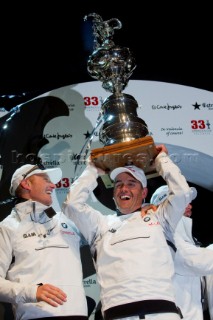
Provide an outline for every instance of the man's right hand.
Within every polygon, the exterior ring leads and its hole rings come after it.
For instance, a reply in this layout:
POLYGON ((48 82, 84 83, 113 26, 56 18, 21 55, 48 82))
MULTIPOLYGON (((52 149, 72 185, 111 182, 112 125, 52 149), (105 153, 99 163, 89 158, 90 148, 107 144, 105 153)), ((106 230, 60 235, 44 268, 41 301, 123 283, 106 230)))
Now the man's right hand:
POLYGON ((166 152, 164 153, 168 154, 168 150, 164 144, 159 144, 161 145, 156 145, 156 149, 158 153, 158 154, 162 152, 166 152))
POLYGON ((97 170, 97 172, 99 176, 104 175, 107 173, 102 169, 96 166, 96 165, 92 159, 91 160, 91 156, 89 156, 89 158, 87 160, 87 164, 96 168, 97 170))
POLYGON ((64 291, 63 291, 59 288, 49 284, 45 284, 38 286, 36 296, 37 301, 44 301, 49 304, 53 306, 53 307, 57 307, 59 305, 63 305, 63 303, 67 301, 67 296, 64 291))

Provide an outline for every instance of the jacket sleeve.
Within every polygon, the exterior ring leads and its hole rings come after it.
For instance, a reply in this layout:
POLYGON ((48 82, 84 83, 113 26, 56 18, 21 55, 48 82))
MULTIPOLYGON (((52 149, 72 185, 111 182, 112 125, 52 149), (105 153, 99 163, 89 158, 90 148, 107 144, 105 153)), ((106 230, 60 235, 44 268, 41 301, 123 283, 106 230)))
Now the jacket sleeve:
POLYGON ((213 251, 207 248, 201 247, 196 246, 196 245, 185 240, 181 234, 175 232, 175 243, 177 250, 175 256, 175 272, 181 275, 198 276, 204 276, 209 274, 213 274, 213 251))
MULTIPOLYGON (((185 210, 187 206, 193 199, 192 191, 187 182, 185 178, 182 174, 179 168, 170 158, 166 153, 162 152, 156 157, 155 162, 156 170, 162 177, 168 185, 169 191, 169 195, 165 201, 160 204, 158 209, 156 213, 160 222, 164 229, 169 228, 172 233, 175 229, 185 210)), ((171 238, 167 240, 172 240, 171 238)))
MULTIPOLYGON (((206 276, 206 292, 208 303, 208 307, 210 315, 210 318, 213 319, 213 272, 210 276, 210 274, 206 276)), ((212 244, 208 246, 207 249, 212 250, 213 250, 213 244, 212 244)))
POLYGON ((73 183, 62 207, 64 213, 68 217, 74 222, 81 232, 91 247, 106 227, 105 224, 106 218, 103 214, 98 211, 94 209, 86 203, 90 195, 93 191, 97 185, 97 180, 98 174, 97 170, 94 166, 89 164, 78 179, 73 183))
POLYGON ((9 231, 5 227, 1 225, 0 228, 0 266, 0 302, 15 303, 23 302, 21 303, 32 302, 36 302, 36 296, 37 286, 33 285, 27 285, 16 282, 13 282, 7 279, 8 271, 12 262, 12 251, 11 236, 9 231))

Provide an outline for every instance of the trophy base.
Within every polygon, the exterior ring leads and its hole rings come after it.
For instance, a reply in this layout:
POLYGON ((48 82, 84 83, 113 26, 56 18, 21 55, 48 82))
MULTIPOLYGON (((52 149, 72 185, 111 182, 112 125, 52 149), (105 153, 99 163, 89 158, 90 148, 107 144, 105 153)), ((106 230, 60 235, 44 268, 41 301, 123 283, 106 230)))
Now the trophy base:
POLYGON ((91 158, 95 165, 100 168, 108 172, 118 167, 129 165, 134 165, 143 169, 147 177, 150 178, 158 176, 158 173, 154 170, 152 165, 153 161, 157 154, 157 151, 153 140, 151 136, 146 136, 135 140, 118 143, 108 146, 101 148, 91 150, 91 158))

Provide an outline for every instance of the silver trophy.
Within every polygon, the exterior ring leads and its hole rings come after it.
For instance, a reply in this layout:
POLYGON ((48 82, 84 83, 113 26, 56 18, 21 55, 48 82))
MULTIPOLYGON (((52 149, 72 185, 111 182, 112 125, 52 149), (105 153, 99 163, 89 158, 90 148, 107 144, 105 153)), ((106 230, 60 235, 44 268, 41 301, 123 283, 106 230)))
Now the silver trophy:
POLYGON ((126 88, 129 79, 136 67, 135 60, 131 52, 128 48, 115 45, 112 39, 114 34, 114 30, 121 29, 122 25, 120 21, 115 18, 105 21, 96 12, 85 16, 85 21, 89 17, 93 19, 94 49, 88 60, 87 69, 91 77, 101 81, 104 89, 112 94, 103 101, 101 110, 104 122, 99 131, 99 141, 104 144, 103 148, 92 150, 91 155, 92 159, 96 161, 96 165, 106 170, 111 170, 118 166, 130 164, 134 164, 144 169, 144 171, 148 171, 156 154, 154 143, 151 137, 147 136, 149 131, 147 125, 144 120, 138 117, 137 112, 138 104, 135 98, 128 94, 121 92, 126 88))

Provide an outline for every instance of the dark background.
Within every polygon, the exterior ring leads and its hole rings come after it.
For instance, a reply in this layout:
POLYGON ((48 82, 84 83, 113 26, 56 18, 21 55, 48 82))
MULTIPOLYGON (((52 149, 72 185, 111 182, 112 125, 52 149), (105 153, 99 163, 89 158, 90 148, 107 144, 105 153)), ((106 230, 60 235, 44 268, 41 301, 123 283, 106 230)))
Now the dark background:
POLYGON ((118 18, 122 23, 122 29, 115 31, 114 40, 115 44, 130 48, 136 60, 137 66, 130 79, 160 81, 185 85, 213 91, 212 76, 213 72, 212 57, 212 22, 211 9, 205 4, 194 5, 186 8, 185 3, 177 2, 168 5, 161 2, 146 4, 139 1, 113 1, 108 1, 95 1, 57 2, 45 6, 40 2, 30 3, 30 6, 19 3, 11 3, 3 4, 0 13, 0 31, 1 39, 0 62, 0 106, 9 109, 15 105, 49 90, 80 82, 93 81, 87 71, 87 60, 93 49, 93 42, 91 26, 91 19, 84 21, 84 16, 94 12, 100 15, 104 21, 113 18, 118 18))

